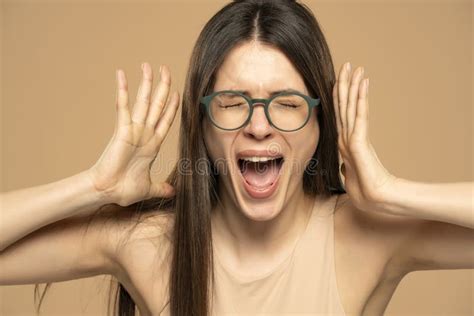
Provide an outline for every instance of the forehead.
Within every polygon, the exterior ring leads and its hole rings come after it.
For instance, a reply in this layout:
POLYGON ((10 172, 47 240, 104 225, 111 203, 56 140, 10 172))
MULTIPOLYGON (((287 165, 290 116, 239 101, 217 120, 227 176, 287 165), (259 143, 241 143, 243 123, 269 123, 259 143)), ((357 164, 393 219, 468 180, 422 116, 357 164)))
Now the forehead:
POLYGON ((295 89, 307 94, 307 90, 303 79, 291 62, 281 51, 276 48, 253 41, 241 44, 235 47, 229 52, 221 66, 216 73, 216 79, 214 91, 225 90, 245 90, 249 91, 250 95, 268 95, 273 91, 287 89, 295 89))

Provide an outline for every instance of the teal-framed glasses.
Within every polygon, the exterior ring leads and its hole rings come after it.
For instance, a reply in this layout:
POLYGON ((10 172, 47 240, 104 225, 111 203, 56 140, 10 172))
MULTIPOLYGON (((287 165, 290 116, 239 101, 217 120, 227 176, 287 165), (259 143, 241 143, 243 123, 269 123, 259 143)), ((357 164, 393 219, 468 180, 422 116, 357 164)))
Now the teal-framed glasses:
POLYGON ((274 95, 268 99, 253 99, 239 91, 231 90, 222 90, 203 97, 200 100, 206 111, 212 123, 217 127, 224 130, 230 131, 239 129, 248 124, 252 116, 255 104, 263 104, 265 114, 267 119, 271 126, 281 131, 288 132, 296 131, 304 127, 310 119, 311 113, 313 108, 320 104, 320 99, 311 97, 296 91, 288 91, 279 93, 274 95))

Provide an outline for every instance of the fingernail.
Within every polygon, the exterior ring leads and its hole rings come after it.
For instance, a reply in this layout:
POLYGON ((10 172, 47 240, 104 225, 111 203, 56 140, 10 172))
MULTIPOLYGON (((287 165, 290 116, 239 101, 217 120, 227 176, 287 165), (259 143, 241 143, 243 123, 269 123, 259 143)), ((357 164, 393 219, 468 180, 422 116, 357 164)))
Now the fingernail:
POLYGON ((125 79, 124 81, 124 75, 122 70, 120 69, 118 69, 117 72, 117 77, 118 83, 120 88, 124 88, 125 84, 124 83, 125 79))
POLYGON ((159 70, 159 74, 161 74, 162 70, 162 65, 160 65, 159 70))
POLYGON ((366 83, 366 93, 368 93, 369 85, 369 78, 367 78, 366 83))
POLYGON ((141 66, 142 71, 144 71, 144 63, 142 63, 141 66))
POLYGON ((349 71, 351 70, 351 65, 349 61, 346 66, 346 70, 349 71))

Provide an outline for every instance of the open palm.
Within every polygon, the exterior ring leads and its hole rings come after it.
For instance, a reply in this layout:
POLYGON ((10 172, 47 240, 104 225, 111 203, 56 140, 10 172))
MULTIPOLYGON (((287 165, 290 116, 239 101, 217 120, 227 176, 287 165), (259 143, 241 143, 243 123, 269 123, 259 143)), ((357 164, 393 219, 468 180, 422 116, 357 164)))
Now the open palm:
POLYGON ((346 62, 341 69, 333 90, 333 96, 338 132, 338 147, 343 160, 343 174, 345 178, 345 189, 356 207, 362 210, 371 211, 379 203, 383 201, 386 192, 390 191, 396 178, 381 163, 368 137, 369 116, 368 87, 368 79, 363 79, 364 69, 360 67, 354 71, 353 78, 349 77, 351 73, 350 64, 346 62))
POLYGON ((171 82, 170 72, 166 66, 162 65, 160 80, 151 100, 150 99, 153 82, 153 72, 149 63, 143 63, 142 68, 143 74, 132 113, 128 107, 128 87, 125 73, 121 70, 117 70, 117 91, 116 108, 117 116, 114 133, 106 148, 96 163, 89 170, 93 182, 96 189, 105 195, 110 202, 126 206, 138 201, 155 197, 168 197, 174 195, 174 189, 169 183, 153 183, 150 174, 151 166, 156 157, 174 119, 179 105, 179 93, 175 92, 168 98, 171 82))

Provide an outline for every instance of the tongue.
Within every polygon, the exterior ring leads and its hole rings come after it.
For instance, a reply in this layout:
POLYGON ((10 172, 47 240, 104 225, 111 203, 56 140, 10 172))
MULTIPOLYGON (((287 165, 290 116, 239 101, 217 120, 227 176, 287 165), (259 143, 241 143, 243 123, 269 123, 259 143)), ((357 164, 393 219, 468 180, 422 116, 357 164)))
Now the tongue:
POLYGON ((257 163, 253 162, 247 162, 244 166, 242 172, 244 179, 252 186, 260 188, 264 188, 270 186, 276 179, 278 177, 279 165, 275 163, 267 162, 261 162, 257 163))

